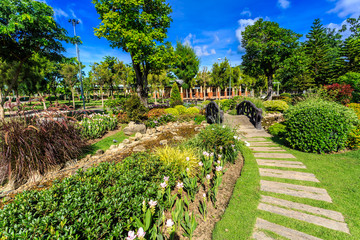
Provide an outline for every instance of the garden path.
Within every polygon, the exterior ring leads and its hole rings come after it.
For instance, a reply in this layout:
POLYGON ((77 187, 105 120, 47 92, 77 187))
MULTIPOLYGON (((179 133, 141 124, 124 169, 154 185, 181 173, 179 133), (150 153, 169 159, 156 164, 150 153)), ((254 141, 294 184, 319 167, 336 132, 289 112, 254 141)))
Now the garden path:
POLYGON ((266 137, 272 137, 263 130, 257 130, 249 121, 246 116, 233 116, 225 114, 225 123, 237 128, 241 136, 242 140, 247 142, 256 159, 259 169, 260 179, 260 190, 261 198, 258 206, 258 210, 266 214, 268 220, 257 217, 252 237, 259 240, 284 239, 300 239, 315 240, 322 239, 297 230, 280 225, 278 219, 294 219, 296 224, 292 224, 293 228, 301 229, 300 223, 302 226, 307 225, 311 228, 312 224, 323 227, 325 232, 333 230, 350 234, 349 228, 345 222, 343 215, 339 212, 309 205, 302 203, 301 199, 307 199, 333 204, 331 198, 326 190, 320 187, 321 184, 314 174, 309 172, 304 164, 297 160, 295 156, 287 152, 266 137), (284 199, 292 199, 291 201, 284 199))

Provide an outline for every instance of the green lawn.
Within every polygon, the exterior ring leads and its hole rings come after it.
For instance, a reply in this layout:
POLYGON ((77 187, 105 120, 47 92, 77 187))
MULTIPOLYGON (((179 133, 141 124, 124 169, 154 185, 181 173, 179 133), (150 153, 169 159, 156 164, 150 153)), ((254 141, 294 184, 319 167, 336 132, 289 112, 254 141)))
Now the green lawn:
MULTIPOLYGON (((349 227, 351 235, 336 231, 330 229, 262 211, 256 210, 260 197, 258 168, 252 153, 248 150, 244 150, 245 165, 242 174, 235 187, 234 192, 228 207, 221 221, 218 222, 213 233, 213 239, 250 239, 256 217, 259 217, 272 222, 307 233, 314 236, 324 239, 360 239, 360 150, 339 154, 331 154, 323 155, 308 153, 304 153, 284 147, 290 153, 297 157, 296 161, 302 161, 307 167, 307 169, 295 170, 313 173, 321 183, 302 182, 300 181, 276 178, 276 181, 324 188, 327 190, 333 201, 332 203, 302 198, 293 197, 285 195, 266 192, 262 192, 261 194, 294 201, 340 212, 344 215, 345 220, 349 227)), ((268 234, 276 239, 285 239, 272 233, 268 234)), ((261 177, 265 180, 274 180, 274 178, 261 177)))

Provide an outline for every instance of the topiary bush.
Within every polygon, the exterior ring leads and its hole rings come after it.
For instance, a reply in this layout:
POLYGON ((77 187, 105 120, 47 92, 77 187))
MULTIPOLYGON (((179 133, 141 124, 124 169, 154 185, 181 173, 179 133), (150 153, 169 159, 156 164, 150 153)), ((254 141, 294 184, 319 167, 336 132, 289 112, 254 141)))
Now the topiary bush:
POLYGON ((286 121, 286 140, 291 147, 306 152, 325 153, 338 151, 345 148, 349 132, 351 131, 358 122, 357 116, 353 110, 334 102, 330 102, 319 99, 308 99, 290 108, 286 111, 284 116, 286 121))
POLYGON ((180 115, 185 113, 187 109, 185 106, 181 105, 178 105, 174 107, 179 113, 180 115))
POLYGON ((125 102, 124 109, 128 116, 128 119, 137 123, 141 122, 147 118, 146 114, 147 114, 148 109, 143 105, 139 97, 135 94, 134 94, 125 102))
POLYGON ((178 110, 174 108, 167 108, 166 110, 165 108, 165 113, 175 115, 173 116, 178 116, 179 114, 178 110))
MULTIPOLYGON (((348 139, 346 144, 348 148, 352 149, 356 149, 360 148, 360 123, 358 126, 349 133, 348 139)), ((354 110, 359 120, 360 120, 360 104, 356 103, 352 103, 346 106, 354 110)))
POLYGON ((179 93, 179 88, 176 82, 175 82, 172 87, 170 99, 170 105, 173 107, 177 105, 183 105, 183 103, 180 92, 179 93))
POLYGON ((199 114, 200 112, 201 111, 197 108, 195 107, 191 107, 185 110, 187 111, 184 113, 192 115, 199 114))
POLYGON ((289 107, 287 103, 285 101, 279 100, 273 100, 271 101, 265 101, 264 104, 266 111, 278 112, 282 112, 286 111, 289 107))

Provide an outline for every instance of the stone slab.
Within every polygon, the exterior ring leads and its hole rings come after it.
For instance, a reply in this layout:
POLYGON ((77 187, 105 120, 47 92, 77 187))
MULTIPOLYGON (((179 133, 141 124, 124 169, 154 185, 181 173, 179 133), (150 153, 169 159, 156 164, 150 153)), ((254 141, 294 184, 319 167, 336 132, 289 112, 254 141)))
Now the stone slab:
POLYGON ((276 145, 275 143, 271 142, 251 142, 251 146, 254 147, 267 146, 276 145))
POLYGON ((260 240, 277 240, 273 238, 268 236, 263 232, 258 230, 254 231, 254 232, 252 236, 253 239, 260 240))
POLYGON ((272 152, 270 151, 279 152, 285 152, 287 151, 279 147, 255 147, 251 145, 251 142, 250 145, 251 147, 249 148, 253 151, 272 152))
POLYGON ((314 187, 305 186, 293 184, 275 182, 273 181, 260 180, 261 190, 262 191, 271 192, 293 196, 303 198, 307 198, 312 199, 329 202, 331 203, 332 201, 331 197, 330 197, 325 189, 314 187))
POLYGON ((276 206, 263 203, 258 204, 258 209, 287 217, 295 219, 320 226, 338 231, 343 231, 341 232, 349 233, 349 230, 346 224, 347 223, 340 222, 309 214, 283 208, 276 206))
POLYGON ((297 158, 293 155, 288 153, 254 153, 254 156, 257 158, 285 158, 283 159, 290 158, 297 158))
POLYGON ((259 229, 262 229, 271 231, 279 235, 289 239, 292 240, 300 240, 298 239, 305 240, 322 240, 322 239, 315 237, 299 231, 288 228, 285 227, 277 224, 275 224, 259 218, 257 218, 255 227, 259 229))
POLYGON ((264 138, 250 138, 244 137, 242 138, 241 139, 241 140, 251 142, 266 142, 273 143, 264 138))
POLYGON ((273 177, 286 179, 299 180, 303 181, 320 182, 315 176, 314 174, 310 173, 301 172, 291 171, 281 170, 275 169, 271 169, 259 168, 260 176, 273 177))
POLYGON ((294 209, 311 213, 318 215, 324 216, 333 220, 341 222, 345 222, 343 215, 339 212, 331 210, 324 209, 300 203, 293 202, 268 196, 261 195, 261 202, 272 204, 288 208, 294 209))
POLYGON ((258 165, 263 166, 269 166, 278 167, 291 168, 306 169, 306 167, 302 162, 294 161, 275 160, 260 159, 255 160, 257 161, 258 165))

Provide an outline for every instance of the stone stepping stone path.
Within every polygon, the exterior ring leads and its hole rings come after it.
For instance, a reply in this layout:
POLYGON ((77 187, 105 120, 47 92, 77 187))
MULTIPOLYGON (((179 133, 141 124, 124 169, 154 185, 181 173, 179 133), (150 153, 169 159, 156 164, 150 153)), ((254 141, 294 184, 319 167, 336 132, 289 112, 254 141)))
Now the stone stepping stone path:
MULTIPOLYGON (((295 197, 327 202, 332 204, 332 200, 326 189, 306 185, 306 182, 313 182, 321 184, 314 174, 309 172, 304 172, 308 168, 301 162, 296 160, 296 157, 269 140, 265 139, 266 135, 261 136, 257 129, 256 137, 252 138, 250 133, 243 140, 250 143, 250 148, 254 155, 259 166, 259 172, 261 177, 266 177, 266 180, 260 179, 260 189, 263 194, 268 193, 275 193, 286 196, 286 195, 295 197), (279 182, 275 180, 280 178, 303 182, 298 184, 279 182), (268 178, 275 178, 270 180, 268 178)), ((257 209, 271 214, 284 216, 290 219, 294 219, 319 226, 329 229, 350 234, 349 228, 345 222, 343 215, 339 212, 292 201, 290 201, 279 198, 262 195, 257 209)), ((252 238, 260 240, 270 240, 277 239, 267 235, 269 231, 288 239, 294 239, 317 240, 322 239, 302 232, 295 229, 291 229, 265 220, 260 218, 257 218, 252 238)))

